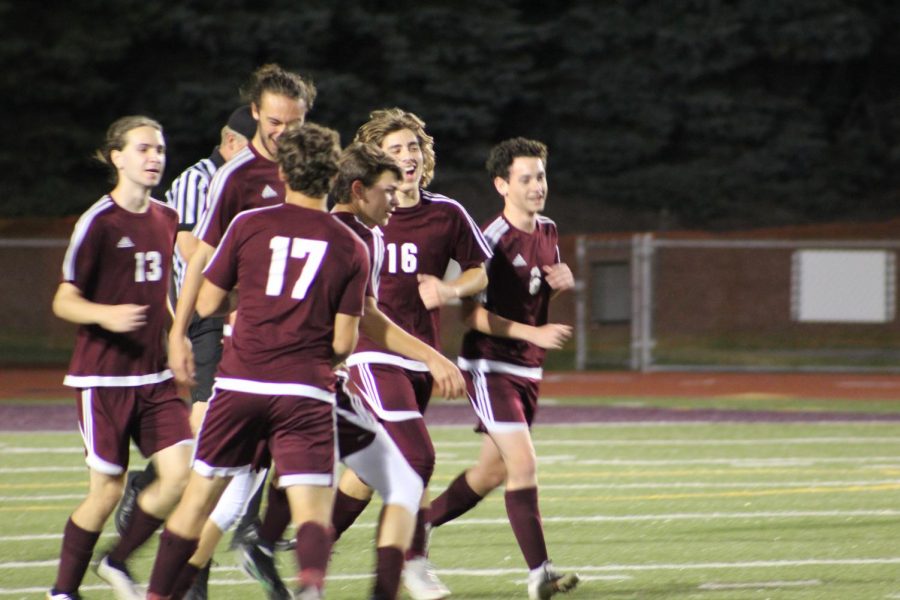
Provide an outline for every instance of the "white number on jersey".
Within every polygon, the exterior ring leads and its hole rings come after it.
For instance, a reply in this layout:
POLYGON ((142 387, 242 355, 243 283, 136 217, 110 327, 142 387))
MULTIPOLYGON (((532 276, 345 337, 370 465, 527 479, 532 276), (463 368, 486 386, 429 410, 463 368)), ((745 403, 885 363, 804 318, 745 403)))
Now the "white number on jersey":
POLYGON ((290 238, 283 236, 275 236, 270 241, 270 247, 272 254, 269 270, 266 289, 266 296, 278 296, 282 294, 284 287, 284 281, 288 258, 307 259, 300 274, 291 291, 291 297, 301 301, 306 295, 320 267, 326 252, 328 243, 324 241, 301 238, 290 238))
MULTIPOLYGON (((407 242, 400 245, 399 260, 399 268, 405 273, 415 273, 417 270, 417 246, 413 243, 407 242)), ((398 251, 396 243, 390 243, 386 245, 388 257, 388 272, 393 274, 398 272, 398 251)))
POLYGON ((135 282, 141 283, 144 282, 152 282, 159 281, 162 277, 162 256, 160 252, 156 251, 150 251, 146 252, 135 252, 135 282))

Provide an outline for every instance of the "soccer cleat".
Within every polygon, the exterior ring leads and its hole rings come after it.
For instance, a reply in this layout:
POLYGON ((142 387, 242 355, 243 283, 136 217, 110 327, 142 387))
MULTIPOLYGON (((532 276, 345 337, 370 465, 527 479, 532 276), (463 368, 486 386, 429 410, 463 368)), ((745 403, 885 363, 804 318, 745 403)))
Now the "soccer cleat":
POLYGON ((116 509, 114 516, 114 521, 117 532, 122 536, 131 520, 136 504, 138 496, 145 486, 142 484, 143 480, 143 472, 139 471, 129 471, 123 495, 116 509))
POLYGON ((210 573, 211 561, 203 568, 199 570, 193 584, 186 593, 183 598, 183 600, 208 600, 208 581, 210 573))
POLYGON ((529 600, 547 600, 558 593, 567 593, 576 587, 579 581, 578 575, 574 573, 564 574, 557 572, 550 561, 545 561, 540 567, 530 572, 528 578, 528 590, 529 600))
POLYGON ((81 600, 81 596, 76 592, 67 593, 61 592, 56 591, 55 588, 48 591, 46 597, 47 600, 81 600))
POLYGON ((105 581, 112 587, 114 595, 117 600, 144 600, 145 594, 136 585, 127 569, 124 565, 112 565, 109 560, 108 556, 103 556, 99 562, 95 565, 95 571, 98 576, 105 581))
POLYGON ((272 551, 259 544, 242 542, 239 547, 241 555, 241 565, 243 570, 252 578, 257 580, 262 586, 269 600, 289 600, 293 597, 287 589, 278 572, 274 560, 272 551))
POLYGON ((239 550, 242 546, 247 544, 254 545, 259 543, 258 529, 261 523, 259 518, 247 518, 240 521, 236 527, 229 546, 230 550, 239 550))
POLYGON ((430 562, 424 557, 417 557, 405 562, 402 574, 402 581, 412 600, 441 600, 450 596, 451 592, 438 578, 430 562))

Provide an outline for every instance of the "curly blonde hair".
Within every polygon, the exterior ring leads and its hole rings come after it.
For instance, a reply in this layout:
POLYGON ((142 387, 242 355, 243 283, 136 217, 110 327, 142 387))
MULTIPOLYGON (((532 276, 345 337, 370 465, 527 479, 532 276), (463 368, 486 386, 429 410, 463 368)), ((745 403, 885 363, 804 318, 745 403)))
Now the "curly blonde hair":
POLYGON ((396 107, 388 109, 382 109, 371 112, 369 121, 360 126, 356 133, 354 141, 376 145, 380 147, 385 137, 394 132, 405 129, 412 131, 417 138, 422 151, 424 161, 421 185, 424 189, 433 180, 436 162, 433 137, 427 134, 425 130, 425 122, 415 114, 396 107))

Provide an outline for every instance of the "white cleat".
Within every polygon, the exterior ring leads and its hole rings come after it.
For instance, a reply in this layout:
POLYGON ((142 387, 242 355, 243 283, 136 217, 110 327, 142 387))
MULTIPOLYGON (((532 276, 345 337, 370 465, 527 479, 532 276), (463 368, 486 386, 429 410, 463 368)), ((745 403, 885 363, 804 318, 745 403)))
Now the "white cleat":
POLYGON ((98 576, 105 581, 112 587, 114 596, 118 600, 144 600, 146 593, 139 589, 131 577, 129 571, 114 567, 109 563, 108 556, 104 556, 95 566, 95 571, 98 576))
POLYGON ((528 578, 528 592, 529 600, 547 600, 558 593, 566 593, 574 589, 577 585, 579 581, 578 575, 574 573, 564 574, 557 572, 550 561, 545 561, 540 567, 530 572, 528 578))
POLYGON ((417 557, 405 562, 402 577, 403 583, 412 600, 442 600, 450 596, 451 592, 440 580, 435 573, 432 564, 424 557, 417 557))

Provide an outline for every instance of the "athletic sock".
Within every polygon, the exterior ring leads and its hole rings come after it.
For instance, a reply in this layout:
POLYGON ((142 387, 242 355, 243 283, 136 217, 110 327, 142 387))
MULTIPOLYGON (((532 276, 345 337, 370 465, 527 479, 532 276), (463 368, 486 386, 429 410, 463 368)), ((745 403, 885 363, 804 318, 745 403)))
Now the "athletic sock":
POLYGON ((193 565, 189 562, 182 567, 180 572, 174 583, 172 590, 172 598, 182 598, 192 586, 202 568, 193 565))
POLYGON ((404 553, 400 548, 393 546, 377 547, 376 556, 376 576, 373 593, 373 600, 395 600, 398 593, 404 560, 404 553))
POLYGON ((415 558, 427 556, 427 539, 428 509, 420 509, 416 516, 416 521, 413 533, 412 541, 410 546, 406 553, 406 560, 411 560, 415 558))
POLYGON ((515 536, 529 569, 535 569, 548 559, 541 518, 538 503, 538 492, 536 487, 505 492, 505 501, 508 517, 515 536))
POLYGON ((466 472, 463 472, 454 480, 442 494, 432 501, 429 513, 429 519, 432 527, 437 527, 466 513, 478 504, 484 498, 476 493, 469 485, 466 480, 466 472))
POLYGON ((175 585, 184 567, 197 548, 199 540, 183 538, 165 528, 160 536, 159 546, 149 581, 148 595, 153 594, 163 597, 171 596, 175 585))
POLYGON ((145 543, 162 524, 163 520, 148 514, 136 503, 132 517, 126 530, 122 535, 118 542, 108 554, 109 559, 120 564, 124 564, 133 551, 145 543))
POLYGON ((100 536, 100 532, 90 532, 79 527, 70 518, 65 525, 56 582, 53 587, 57 592, 73 594, 77 591, 91 560, 94 548, 100 536))
POLYGON ((258 529, 259 539, 270 548, 281 538, 290 523, 291 517, 286 491, 270 484, 268 491, 268 499, 266 511, 258 529))
POLYGON ((329 530, 316 522, 305 522, 298 529, 296 536, 297 541, 296 552, 297 561, 300 569, 298 577, 300 588, 313 586, 321 590, 324 584, 325 575, 330 557, 333 538, 329 530))
POLYGON ((335 496, 332 519, 334 538, 335 541, 348 529, 369 504, 370 499, 358 499, 348 495, 338 489, 335 496))

